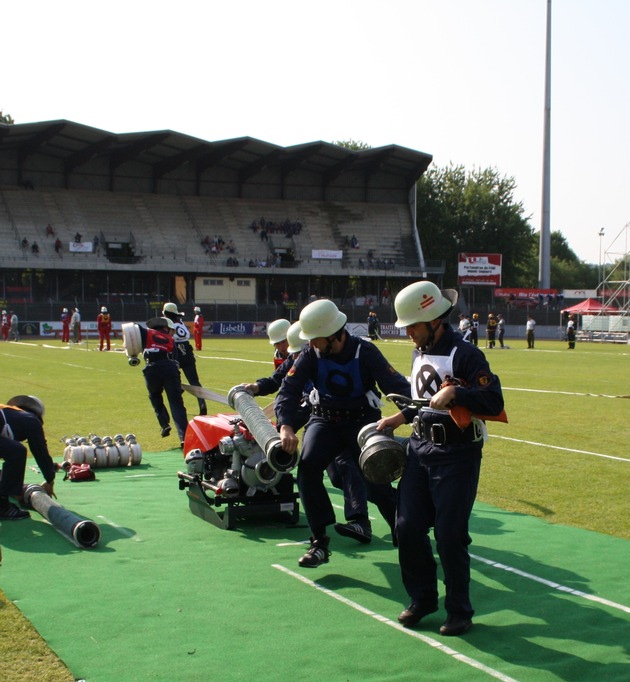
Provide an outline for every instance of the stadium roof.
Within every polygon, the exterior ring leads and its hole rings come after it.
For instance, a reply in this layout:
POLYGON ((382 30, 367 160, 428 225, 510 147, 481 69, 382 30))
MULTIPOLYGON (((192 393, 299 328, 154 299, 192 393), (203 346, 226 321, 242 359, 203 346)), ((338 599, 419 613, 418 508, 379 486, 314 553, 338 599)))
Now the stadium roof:
POLYGON ((362 173, 365 177, 377 173, 397 177, 397 182, 411 188, 432 162, 431 155, 396 145, 356 151, 321 141, 283 147, 249 137, 244 137, 217 141, 207 141, 169 130, 117 134, 66 120, 7 125, 0 123, 0 152, 13 152, 20 167, 31 155, 44 155, 62 162, 66 176, 80 170, 82 165, 96 158, 106 158, 112 171, 118 166, 131 160, 150 167, 154 181, 186 164, 194 164, 197 175, 212 167, 220 167, 238 173, 239 182, 243 183, 265 168, 278 168, 284 177, 293 170, 301 169, 321 176, 325 185, 329 184, 344 172, 362 173))

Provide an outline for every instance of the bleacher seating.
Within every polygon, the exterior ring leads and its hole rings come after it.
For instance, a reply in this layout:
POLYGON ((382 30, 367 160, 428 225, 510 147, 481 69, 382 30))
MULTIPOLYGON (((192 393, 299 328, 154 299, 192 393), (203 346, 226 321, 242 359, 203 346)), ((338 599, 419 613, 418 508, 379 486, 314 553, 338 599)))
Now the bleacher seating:
MULTIPOLYGON (((396 204, 310 202, 284 200, 237 199, 133 193, 54 189, 26 190, 16 187, 2 187, 0 191, 0 253, 4 259, 27 260, 38 258, 59 258, 54 249, 55 237, 46 236, 46 227, 50 222, 64 245, 64 257, 68 256, 67 243, 73 241, 76 231, 83 235, 83 241, 90 242, 97 236, 106 242, 116 241, 133 242, 136 256, 149 263, 152 259, 177 260, 195 265, 217 262, 224 264, 230 254, 225 250, 217 255, 208 254, 201 243, 204 237, 220 236, 225 243, 233 239, 237 249, 235 256, 243 266, 251 258, 272 263, 270 247, 292 249, 297 261, 318 265, 312 258, 312 250, 343 250, 343 261, 329 261, 327 265, 337 268, 358 267, 360 258, 366 261, 370 249, 375 260, 390 261, 399 266, 417 266, 408 207, 396 204), (251 229, 251 224, 262 217, 278 224, 287 219, 300 222, 302 227, 298 235, 286 235, 280 231, 269 234, 269 241, 261 240, 260 233, 251 229), (21 238, 39 242, 40 254, 36 256, 20 247, 21 238), (360 248, 349 248, 344 242, 356 234, 360 248)), ((105 258, 102 248, 99 253, 79 255, 95 258, 105 258)))

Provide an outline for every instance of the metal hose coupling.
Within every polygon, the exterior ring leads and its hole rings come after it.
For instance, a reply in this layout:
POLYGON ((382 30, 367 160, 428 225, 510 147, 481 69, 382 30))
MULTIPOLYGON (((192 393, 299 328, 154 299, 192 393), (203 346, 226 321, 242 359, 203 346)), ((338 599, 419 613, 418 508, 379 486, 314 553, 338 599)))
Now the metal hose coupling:
POLYGON ((405 467, 407 458, 405 445, 393 437, 391 429, 385 429, 381 431, 376 430, 377 422, 364 426, 359 432, 357 439, 358 444, 361 449, 359 457, 359 465, 365 477, 369 482, 380 484, 389 483, 401 477, 405 467))
POLYGON ((264 453, 268 464, 274 470, 281 473, 287 473, 296 466, 299 458, 299 452, 291 454, 283 450, 280 436, 251 394, 247 391, 243 385, 238 385, 231 388, 228 394, 228 404, 240 414, 245 424, 264 453))

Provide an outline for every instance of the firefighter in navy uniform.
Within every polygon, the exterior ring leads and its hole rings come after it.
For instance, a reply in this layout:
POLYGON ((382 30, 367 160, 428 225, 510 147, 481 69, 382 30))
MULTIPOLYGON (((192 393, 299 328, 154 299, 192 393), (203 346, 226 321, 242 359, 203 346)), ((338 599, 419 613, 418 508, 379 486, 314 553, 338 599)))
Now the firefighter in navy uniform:
MULTIPOLYGON (((310 344, 300 354, 284 379, 277 396, 275 406, 283 450, 294 453, 298 445, 296 430, 297 411, 305 387, 312 381, 314 387, 310 397, 312 412, 303 436, 302 451, 297 474, 298 488, 312 536, 310 549, 299 560, 299 566, 313 568, 328 562, 330 540, 326 532, 327 526, 334 523, 336 532, 356 539, 361 532, 367 537, 368 526, 367 505, 368 488, 363 480, 352 496, 356 505, 357 517, 347 524, 335 524, 335 513, 323 481, 323 473, 334 460, 337 465, 347 459, 352 466, 358 466, 359 448, 356 437, 363 426, 378 421, 381 416, 379 390, 410 396, 410 386, 406 379, 392 367, 376 346, 368 341, 349 334, 345 327, 347 318, 331 300, 316 300, 303 308, 299 319, 302 329, 299 336, 310 344)), ((387 504, 395 508, 396 496, 391 485, 374 485, 370 486, 372 498, 384 517, 387 504)))
POLYGON ((487 433, 484 420, 493 418, 506 422, 500 380, 491 371, 483 352, 456 333, 445 320, 458 299, 455 290, 440 291, 431 281, 420 281, 405 287, 395 298, 396 326, 404 328, 416 347, 412 364, 412 395, 414 399, 430 399, 429 406, 420 409, 409 407, 381 421, 377 428, 396 428, 404 423, 413 423, 414 431, 409 441, 407 464, 398 486, 399 502, 396 526, 402 581, 412 602, 397 618, 404 627, 412 627, 438 608, 438 575, 429 534, 433 527, 437 552, 444 572, 446 620, 439 630, 442 635, 462 635, 472 626, 473 610, 469 595, 470 571, 469 536, 469 520, 477 491, 484 438, 487 433))
POLYGON ((30 450, 45 480, 41 485, 48 495, 54 496, 54 484, 57 468, 49 453, 43 427, 43 419, 45 408, 41 400, 35 396, 19 395, 8 400, 6 405, 0 405, 0 459, 4 460, 0 482, 0 520, 18 520, 30 517, 29 513, 21 509, 8 499, 12 497, 20 500, 23 493, 24 478, 27 456, 27 449, 21 442, 27 441, 30 450))
MULTIPOLYGON (((175 326, 174 338, 176 347, 176 353, 175 358, 190 385, 202 386, 197 371, 196 360, 192 346, 190 343, 190 331, 182 320, 184 313, 179 312, 176 304, 172 302, 167 302, 163 307, 162 315, 172 321, 175 326)), ((207 410, 206 401, 202 398, 198 398, 199 410, 199 415, 207 415, 207 410)))
POLYGON ((146 363, 143 372, 151 403, 161 428, 161 437, 168 437, 171 432, 170 416, 164 402, 163 393, 166 393, 173 420, 177 430, 180 442, 182 446, 188 422, 186 410, 183 400, 179 366, 174 357, 176 352, 174 339, 175 325, 171 320, 163 317, 156 317, 146 322, 146 328, 139 326, 143 350, 143 357, 146 363))
POLYGON ((279 368, 289 356, 287 334, 291 324, 287 319, 277 319, 268 325, 267 332, 270 344, 274 346, 274 355, 273 360, 275 369, 279 368))

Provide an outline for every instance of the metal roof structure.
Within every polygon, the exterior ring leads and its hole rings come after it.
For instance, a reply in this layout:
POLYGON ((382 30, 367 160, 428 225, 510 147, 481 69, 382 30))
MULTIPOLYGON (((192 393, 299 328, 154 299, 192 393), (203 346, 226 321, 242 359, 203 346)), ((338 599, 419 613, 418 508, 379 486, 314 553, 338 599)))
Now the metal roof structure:
POLYGON ((150 192, 160 192, 160 181, 171 174, 185 173, 195 180, 195 193, 199 193, 204 174, 215 172, 231 174, 239 197, 246 183, 255 183, 258 176, 270 171, 282 188, 291 174, 302 172, 314 178, 324 194, 345 175, 356 185, 359 177, 367 202, 370 183, 386 187, 408 191, 425 171, 433 159, 431 155, 396 145, 356 151, 321 141, 283 147, 249 137, 215 141, 207 141, 169 130, 117 134, 66 120, 21 124, 0 124, 0 172, 4 172, 4 182, 9 166, 17 173, 17 185, 27 180, 31 157, 45 158, 58 177, 60 186, 70 188, 72 175, 84 173, 97 162, 101 172, 109 175, 109 189, 114 189, 114 181, 121 167, 129 163, 139 164, 151 181, 150 192))

